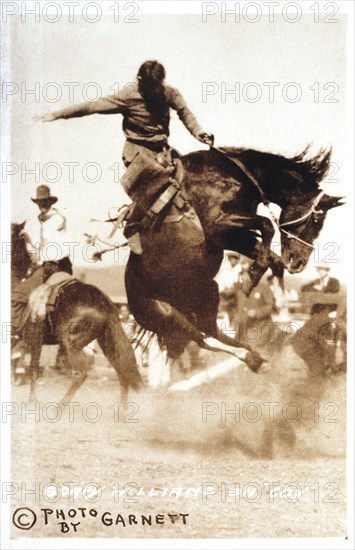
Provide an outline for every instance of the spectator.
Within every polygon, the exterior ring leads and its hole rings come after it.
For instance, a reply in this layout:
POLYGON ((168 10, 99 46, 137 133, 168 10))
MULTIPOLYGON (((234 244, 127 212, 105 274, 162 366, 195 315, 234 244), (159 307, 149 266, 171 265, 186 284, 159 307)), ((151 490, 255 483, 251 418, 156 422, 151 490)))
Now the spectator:
MULTIPOLYGON (((119 308, 119 314, 122 326, 126 336, 130 343, 133 345, 136 358, 139 367, 148 367, 147 354, 147 346, 145 343, 146 339, 142 334, 142 339, 135 341, 138 336, 140 329, 138 324, 130 312, 128 307, 126 304, 122 304, 119 308)), ((143 379, 145 375, 143 372, 143 379)))
POLYGON ((247 298, 242 289, 243 275, 249 270, 249 260, 243 259, 241 263, 240 281, 236 285, 237 306, 236 313, 238 324, 237 323, 236 339, 255 348, 266 349, 271 341, 273 333, 273 323, 272 314, 275 310, 275 299, 268 283, 263 279, 251 293, 247 298))
POLYGON ((306 298, 305 293, 314 293, 309 295, 309 300, 312 304, 311 311, 311 315, 317 314, 323 312, 329 313, 336 310, 339 299, 340 285, 338 279, 329 276, 330 266, 325 261, 321 261, 314 266, 318 274, 318 278, 301 287, 301 293, 303 294, 303 298, 306 298), (325 296, 334 294, 334 301, 331 296, 325 296))
POLYGON ((318 376, 329 371, 335 370, 335 365, 344 363, 343 359, 337 359, 337 351, 344 350, 345 332, 340 336, 342 322, 341 318, 346 316, 344 311, 344 315, 340 315, 340 322, 336 321, 338 305, 342 302, 339 280, 329 276, 330 266, 326 262, 322 261, 314 265, 318 274, 318 278, 301 287, 302 299, 311 305, 310 317, 297 333, 298 337, 294 341, 293 346, 296 352, 305 362, 313 375, 318 376))
POLYGON ((219 287, 220 299, 220 310, 227 312, 230 327, 234 327, 237 320, 236 315, 237 300, 236 293, 236 285, 239 280, 241 270, 240 261, 240 255, 234 252, 227 252, 226 256, 227 260, 225 267, 221 269, 216 278, 219 287))
POLYGON ((68 249, 64 243, 68 240, 66 219, 53 205, 58 201, 57 197, 51 195, 49 187, 45 185, 41 185, 37 187, 36 198, 30 199, 37 205, 40 212, 38 216, 33 217, 26 221, 25 229, 23 231, 26 238, 27 245, 27 249, 31 256, 32 261, 35 266, 42 266, 43 270, 42 275, 42 281, 45 282, 54 273, 62 271, 72 274, 72 268, 71 261, 68 255, 68 249), (55 259, 50 259, 50 254, 54 255, 52 247, 55 247, 55 259))
MULTIPOLYGON (((36 192, 36 197, 31 199, 37 206, 40 214, 27 218, 22 234, 26 241, 26 247, 31 258, 32 266, 27 279, 23 280, 11 291, 11 316, 13 329, 19 336, 29 316, 27 305, 32 292, 43 283, 47 282, 51 275, 62 272, 72 276, 72 263, 65 243, 68 239, 66 218, 53 206, 59 199, 52 195, 49 187, 45 185, 38 185, 36 192), (51 257, 54 248, 55 258, 51 257)), ((35 341, 42 342, 43 324, 41 320, 32 320, 27 329, 27 334, 35 341)), ((65 367, 66 360, 64 350, 60 348, 56 368, 60 370, 65 367)), ((18 383, 22 383, 22 376, 18 383)), ((14 352, 15 356, 17 352, 15 348, 14 352)))
POLYGON ((289 313, 287 303, 287 299, 286 295, 284 291, 280 285, 279 279, 272 274, 270 274, 267 278, 268 283, 271 291, 274 297, 274 309, 272 313, 273 317, 273 320, 277 320, 278 322, 288 320, 289 318, 289 313))
POLYGON ((123 303, 119 308, 119 314, 122 326, 125 333, 130 342, 134 340, 139 331, 139 327, 133 316, 131 314, 127 305, 123 303))

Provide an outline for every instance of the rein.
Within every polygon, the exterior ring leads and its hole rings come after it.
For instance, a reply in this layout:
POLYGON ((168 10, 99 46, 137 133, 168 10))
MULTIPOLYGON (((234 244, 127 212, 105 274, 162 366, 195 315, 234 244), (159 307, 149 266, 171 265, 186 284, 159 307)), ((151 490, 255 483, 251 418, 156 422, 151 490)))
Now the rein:
POLYGON ((325 193, 324 191, 321 191, 315 198, 313 201, 309 211, 305 214, 297 219, 282 223, 283 224, 278 224, 279 230, 283 233, 290 239, 296 240, 305 246, 310 247, 308 248, 314 249, 314 245, 304 240, 298 236, 282 228, 296 226, 297 226, 303 223, 303 222, 307 222, 306 227, 313 214, 318 214, 322 212, 321 210, 317 210, 317 207, 321 199, 325 193))
POLYGON ((246 175, 251 182, 257 189, 261 197, 263 204, 269 207, 270 202, 267 198, 264 192, 259 184, 257 180, 254 176, 245 165, 243 162, 236 158, 230 156, 222 150, 216 147, 212 146, 210 148, 215 151, 216 151, 223 156, 229 159, 233 163, 239 167, 242 172, 246 175))
POLYGON ((297 226, 306 221, 308 222, 313 214, 316 214, 322 212, 316 209, 321 199, 326 192, 322 191, 317 195, 312 203, 310 210, 302 216, 296 219, 280 224, 278 220, 270 208, 271 201, 269 201, 257 180, 243 162, 238 159, 232 157, 220 149, 210 145, 210 148, 225 157, 239 168, 248 178, 251 183, 255 186, 259 193, 263 203, 268 209, 271 217, 281 232, 285 234, 290 239, 296 240, 305 246, 314 249, 313 245, 304 240, 300 237, 282 228, 287 227, 297 226))
MULTIPOLYGON (((113 244, 103 239, 96 234, 94 235, 89 235, 88 233, 84 233, 84 236, 87 237, 88 243, 94 246, 99 242, 107 246, 100 251, 96 251, 91 258, 95 261, 102 261, 102 255, 124 247, 128 245, 128 241, 118 244, 119 243, 113 244)), ((124 205, 118 209, 118 215, 116 218, 112 218, 109 211, 108 214, 108 219, 104 220, 104 224, 109 222, 113 223, 113 228, 109 234, 108 239, 112 238, 113 236, 119 228, 122 228, 122 222, 123 216, 120 215, 121 211, 126 209, 130 205, 124 205)), ((92 219, 91 221, 100 222, 101 220, 92 219)))
POLYGON ((93 254, 92 259, 95 261, 99 261, 102 259, 102 255, 124 247, 128 245, 128 242, 126 241, 120 244, 117 244, 111 245, 96 235, 92 236, 85 233, 85 236, 90 238, 90 245, 95 246, 97 242, 100 242, 108 245, 107 248, 103 248, 103 249, 94 253, 93 254))

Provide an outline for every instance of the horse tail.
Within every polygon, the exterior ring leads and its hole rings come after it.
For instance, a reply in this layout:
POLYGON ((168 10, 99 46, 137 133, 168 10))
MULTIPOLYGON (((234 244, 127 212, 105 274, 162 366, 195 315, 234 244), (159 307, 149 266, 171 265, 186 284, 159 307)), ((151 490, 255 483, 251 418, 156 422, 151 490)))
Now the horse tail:
POLYGON ((118 312, 113 304, 109 303, 110 306, 102 332, 98 340, 103 352, 113 368, 116 370, 120 383, 124 390, 139 390, 142 385, 142 380, 140 375, 132 346, 124 332, 121 323, 118 312))

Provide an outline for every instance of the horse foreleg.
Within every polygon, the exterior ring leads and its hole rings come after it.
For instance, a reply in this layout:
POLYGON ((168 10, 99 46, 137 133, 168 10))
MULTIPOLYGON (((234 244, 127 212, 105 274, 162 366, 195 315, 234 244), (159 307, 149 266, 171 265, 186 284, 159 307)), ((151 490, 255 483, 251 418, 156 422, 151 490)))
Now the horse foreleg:
POLYGON ((279 279, 280 285, 283 290, 284 288, 284 279, 283 281, 285 267, 282 258, 272 251, 270 251, 270 268, 275 276, 279 279))
POLYGON ((261 235, 261 242, 258 242, 255 248, 254 262, 250 267, 248 271, 248 275, 249 281, 246 277, 243 283, 243 291, 248 296, 252 290, 258 283, 270 265, 270 247, 272 238, 274 234, 274 229, 271 220, 263 216, 256 216, 256 229, 260 231, 261 235))
POLYGON ((258 242, 255 248, 256 255, 256 259, 250 267, 247 274, 249 279, 245 279, 243 283, 243 291, 248 297, 252 290, 257 285, 268 268, 270 268, 275 276, 279 279, 282 290, 284 286, 283 280, 284 270, 284 264, 281 258, 272 251, 268 250, 267 261, 265 261, 265 253, 264 244, 258 242))
POLYGON ((268 268, 270 267, 275 275, 281 280, 283 276, 283 263, 280 257, 270 250, 271 243, 274 233, 274 228, 271 220, 263 216, 249 217, 243 217, 235 214, 227 213, 222 213, 217 221, 220 234, 220 241, 224 249, 234 250, 247 256, 254 260, 248 272, 248 278, 244 280, 243 289, 245 294, 249 295, 251 291, 258 283, 268 268), (259 231, 261 236, 261 242, 256 239, 255 231, 259 231))
POLYGON ((274 234, 274 228, 270 219, 263 216, 257 215, 252 217, 246 216, 241 216, 237 214, 225 212, 222 212, 215 222, 217 230, 217 233, 233 230, 245 230, 260 231, 263 246, 259 250, 258 255, 260 261, 266 262, 269 257, 270 244, 274 234))

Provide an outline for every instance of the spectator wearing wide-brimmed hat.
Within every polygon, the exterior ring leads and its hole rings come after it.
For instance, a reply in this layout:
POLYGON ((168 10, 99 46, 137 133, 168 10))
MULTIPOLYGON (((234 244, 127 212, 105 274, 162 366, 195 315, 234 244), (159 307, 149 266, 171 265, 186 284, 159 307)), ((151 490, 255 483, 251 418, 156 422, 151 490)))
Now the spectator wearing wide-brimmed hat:
POLYGON ((51 196, 51 192, 49 187, 45 185, 41 185, 37 187, 36 192, 36 198, 32 198, 30 199, 40 207, 42 206, 46 207, 48 205, 49 207, 56 203, 59 199, 55 196, 51 196))
POLYGON ((58 201, 57 197, 51 194, 50 188, 46 185, 39 185, 36 190, 36 196, 30 199, 38 206, 40 213, 37 217, 33 217, 26 220, 24 231, 27 242, 27 249, 31 256, 34 264, 43 266, 43 282, 45 282, 52 273, 59 271, 64 271, 72 274, 72 267, 71 262, 68 256, 68 247, 64 244, 68 239, 66 233, 66 217, 52 206, 58 201))
POLYGON ((311 313, 312 315, 323 311, 330 312, 336 310, 338 301, 335 297, 333 301, 330 296, 322 298, 322 295, 327 294, 337 294, 340 290, 340 284, 337 278, 330 277, 329 273, 331 268, 330 264, 322 260, 315 263, 314 266, 318 274, 318 278, 301 287, 301 293, 312 293, 312 302, 311 313))

